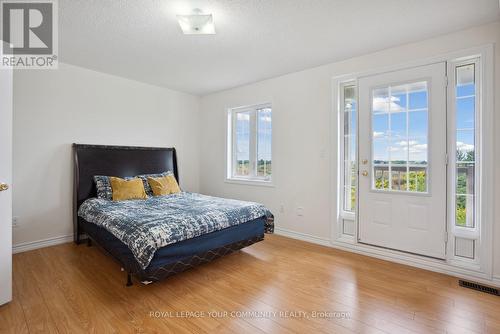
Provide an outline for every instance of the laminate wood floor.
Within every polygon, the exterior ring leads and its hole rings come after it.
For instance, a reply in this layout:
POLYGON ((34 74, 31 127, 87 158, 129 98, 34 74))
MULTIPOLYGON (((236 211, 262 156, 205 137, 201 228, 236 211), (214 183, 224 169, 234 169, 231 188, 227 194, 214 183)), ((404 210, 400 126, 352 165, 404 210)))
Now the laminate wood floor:
POLYGON ((210 263, 177 275, 161 282, 145 286, 136 282, 132 287, 125 287, 125 275, 117 264, 96 247, 77 246, 70 243, 14 255, 14 301, 0 308, 0 333, 7 333, 293 333, 500 333, 500 297, 493 296, 458 287, 457 279, 452 277, 273 235, 267 235, 265 241, 210 263))

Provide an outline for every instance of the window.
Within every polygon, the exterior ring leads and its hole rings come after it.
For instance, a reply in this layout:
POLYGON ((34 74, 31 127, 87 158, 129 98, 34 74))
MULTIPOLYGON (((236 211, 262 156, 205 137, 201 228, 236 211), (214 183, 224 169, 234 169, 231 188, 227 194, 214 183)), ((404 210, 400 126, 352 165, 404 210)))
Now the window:
POLYGON ((477 62, 472 61, 455 65, 454 83, 455 93, 454 99, 455 101, 455 162, 455 185, 454 189, 455 207, 455 225, 460 227, 475 228, 475 220, 476 164, 478 160, 478 153, 476 149, 477 92, 478 92, 476 73, 477 62))
POLYGON ((228 163, 227 178, 231 180, 258 181, 263 182, 271 182, 272 172, 272 109, 270 104, 263 104, 254 106, 234 108, 229 110, 228 115, 228 163))
POLYGON ((428 176, 428 95, 427 82, 423 81, 400 85, 377 88, 372 91, 372 149, 373 169, 372 188, 376 190, 414 192, 427 192, 428 176))
POLYGON ((356 203, 356 189, 357 177, 356 173, 357 169, 356 162, 356 144, 357 132, 356 134, 357 122, 356 87, 354 83, 342 85, 341 88, 342 105, 341 107, 343 123, 343 190, 343 211, 355 213, 356 203))

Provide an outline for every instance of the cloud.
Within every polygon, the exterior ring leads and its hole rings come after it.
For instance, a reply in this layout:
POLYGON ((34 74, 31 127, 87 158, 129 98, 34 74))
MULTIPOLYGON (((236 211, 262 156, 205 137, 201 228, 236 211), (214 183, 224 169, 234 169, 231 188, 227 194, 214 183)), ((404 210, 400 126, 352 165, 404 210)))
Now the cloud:
POLYGON ((374 97, 373 100, 373 107, 372 107, 374 111, 383 112, 389 112, 389 106, 391 112, 401 112, 405 110, 397 103, 395 103, 400 101, 400 99, 394 96, 390 97, 392 98, 384 97, 374 97))
POLYGON ((418 144, 411 146, 411 147, 417 150, 426 150, 428 146, 427 144, 418 144))
POLYGON ((461 142, 457 141, 456 144, 457 151, 458 150, 462 152, 466 152, 473 151, 474 149, 474 145, 468 144, 461 142))
POLYGON ((428 145, 426 144, 419 144, 419 142, 414 140, 409 140, 411 141, 401 141, 397 143, 402 149, 404 151, 408 151, 411 153, 425 153, 427 149, 428 145))
POLYGON ((380 132, 374 131, 373 134, 373 138, 378 138, 383 137, 384 133, 385 132, 380 132))
POLYGON ((412 140, 408 141, 401 141, 397 143, 400 146, 406 147, 409 146, 413 146, 418 144, 418 141, 412 140))
POLYGON ((427 144, 415 144, 417 145, 410 146, 409 151, 411 153, 423 153, 427 151, 427 144))

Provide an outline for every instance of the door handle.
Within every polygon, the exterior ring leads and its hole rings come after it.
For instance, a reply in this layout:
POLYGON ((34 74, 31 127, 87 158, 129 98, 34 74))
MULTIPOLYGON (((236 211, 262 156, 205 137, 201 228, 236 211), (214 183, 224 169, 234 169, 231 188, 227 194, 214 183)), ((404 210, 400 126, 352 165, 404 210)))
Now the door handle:
POLYGON ((5 183, 0 183, 0 191, 5 191, 9 189, 9 185, 5 183))
POLYGON ((368 171, 364 170, 363 172, 362 170, 362 176, 368 176, 368 171))

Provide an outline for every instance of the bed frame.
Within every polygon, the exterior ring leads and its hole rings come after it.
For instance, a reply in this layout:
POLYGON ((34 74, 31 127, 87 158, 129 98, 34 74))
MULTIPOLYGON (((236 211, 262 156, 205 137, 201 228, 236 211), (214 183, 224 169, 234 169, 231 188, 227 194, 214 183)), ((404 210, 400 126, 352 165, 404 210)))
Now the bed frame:
POLYGON ((179 183, 176 151, 175 148, 141 147, 73 144, 74 172, 74 189, 73 208, 74 242, 78 245, 85 239, 89 247, 93 242, 120 263, 123 269, 127 274, 127 286, 132 285, 132 274, 145 284, 162 279, 195 266, 212 260, 262 240, 264 235, 259 235, 198 254, 161 267, 149 268, 151 270, 145 270, 140 267, 133 257, 131 252, 123 253, 123 247, 115 247, 116 245, 125 246, 122 242, 101 227, 86 221, 77 215, 79 207, 85 200, 97 196, 95 184, 93 180, 93 175, 110 175, 122 177, 144 174, 160 173, 171 170, 179 183))

